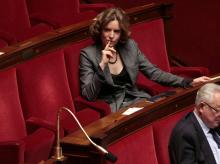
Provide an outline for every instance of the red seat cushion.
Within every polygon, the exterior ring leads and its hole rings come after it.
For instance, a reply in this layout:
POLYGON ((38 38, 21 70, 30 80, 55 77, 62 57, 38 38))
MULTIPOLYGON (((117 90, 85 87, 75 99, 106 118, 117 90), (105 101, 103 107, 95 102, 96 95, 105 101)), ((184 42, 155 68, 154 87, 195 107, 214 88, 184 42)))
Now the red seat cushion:
MULTIPOLYGON (((84 109, 80 111, 75 113, 75 114, 77 118, 81 124, 83 126, 88 125, 88 124, 93 122, 94 121, 99 119, 100 117, 100 113, 99 113, 94 110, 90 108, 84 108, 84 109)), ((62 121, 62 125, 67 133, 71 133, 76 130, 80 128, 79 127, 75 120, 74 120, 71 115, 70 117, 69 117, 62 121)))
POLYGON ((25 143, 25 163, 38 163, 38 162, 43 160, 47 160, 52 150, 53 149, 51 149, 54 142, 55 136, 53 132, 46 129, 40 128, 32 134, 27 137, 24 139, 25 143))

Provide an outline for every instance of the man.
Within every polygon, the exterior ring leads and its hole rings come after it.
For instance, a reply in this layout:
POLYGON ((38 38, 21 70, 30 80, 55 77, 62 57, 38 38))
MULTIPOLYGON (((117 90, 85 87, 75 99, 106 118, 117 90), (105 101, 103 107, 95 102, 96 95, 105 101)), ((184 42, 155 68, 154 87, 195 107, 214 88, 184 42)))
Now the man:
POLYGON ((213 129, 219 129, 220 125, 220 85, 212 83, 208 83, 201 87, 197 93, 195 104, 195 108, 193 112, 190 113, 181 120, 176 126, 172 132, 169 145, 169 149, 171 164, 220 164, 220 137, 218 133, 212 133, 213 129))

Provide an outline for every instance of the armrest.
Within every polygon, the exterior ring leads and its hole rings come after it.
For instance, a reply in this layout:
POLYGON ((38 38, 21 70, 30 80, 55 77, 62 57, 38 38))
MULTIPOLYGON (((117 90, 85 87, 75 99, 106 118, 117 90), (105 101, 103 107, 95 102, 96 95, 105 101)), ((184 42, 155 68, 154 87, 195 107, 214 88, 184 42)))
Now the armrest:
POLYGON ((50 17, 46 15, 44 15, 37 13, 32 14, 30 15, 31 23, 32 24, 46 23, 47 24, 51 26, 55 29, 56 29, 61 27, 60 23, 59 23, 50 17))
POLYGON ((93 10, 99 13, 100 12, 108 8, 114 7, 115 6, 111 3, 98 3, 94 4, 80 4, 80 12, 88 11, 89 10, 93 10))
POLYGON ((208 68, 204 67, 171 67, 171 73, 181 76, 186 77, 194 78, 202 76, 207 76, 209 75, 209 71, 208 68))
POLYGON ((170 88, 161 85, 151 80, 150 80, 147 78, 141 73, 138 76, 138 78, 136 84, 138 88, 145 91, 151 95, 152 96, 156 95, 169 89, 170 88))
POLYGON ((30 117, 30 118, 26 120, 26 123, 28 134, 32 133, 38 129, 41 128, 45 128, 54 132, 56 132, 56 126, 50 122, 47 121, 40 118, 34 117, 30 117))
POLYGON ((159 94, 159 91, 155 90, 152 86, 149 86, 142 82, 138 81, 136 84, 138 88, 138 89, 143 90, 150 94, 151 96, 159 94))
POLYGON ((89 107, 93 109, 98 111, 101 115, 102 117, 107 115, 111 113, 111 110, 110 105, 103 101, 99 100, 92 102, 93 101, 88 101, 79 96, 75 99, 76 106, 83 108, 84 107, 89 107))
POLYGON ((25 143, 22 141, 9 141, 7 142, 0 142, 0 150, 1 154, 0 152, 1 162, 4 163, 24 163, 24 155, 25 143))
POLYGON ((7 32, 0 31, 0 38, 1 38, 7 42, 7 43, 12 44, 16 43, 16 38, 14 36, 7 32))

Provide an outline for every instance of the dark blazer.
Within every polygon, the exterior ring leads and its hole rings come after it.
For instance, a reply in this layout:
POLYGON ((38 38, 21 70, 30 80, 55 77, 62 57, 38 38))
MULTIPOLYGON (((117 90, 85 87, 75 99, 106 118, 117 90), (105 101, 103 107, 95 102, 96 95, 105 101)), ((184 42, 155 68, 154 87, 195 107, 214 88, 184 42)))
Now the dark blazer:
POLYGON ((172 133, 170 138, 169 149, 171 164, 216 164, 216 162, 213 154, 205 135, 195 116, 193 112, 191 112, 186 116, 178 123, 177 124, 172 133))
POLYGON ((118 44, 116 48, 119 53, 125 68, 129 75, 131 82, 123 86, 119 86, 114 84, 108 65, 105 68, 103 72, 99 66, 101 59, 101 52, 102 48, 101 44, 95 44, 85 48, 81 50, 80 65, 80 74, 81 90, 82 96, 91 101, 98 99, 102 99, 109 103, 113 111, 119 109, 126 94, 141 98, 150 98, 149 94, 143 91, 138 90, 135 84, 137 79, 138 72, 140 71, 147 77, 152 80, 164 85, 171 86, 182 86, 185 84, 184 78, 178 77, 169 73, 162 71, 148 61, 148 59, 141 52, 133 40, 129 39, 126 43, 122 44, 118 44))

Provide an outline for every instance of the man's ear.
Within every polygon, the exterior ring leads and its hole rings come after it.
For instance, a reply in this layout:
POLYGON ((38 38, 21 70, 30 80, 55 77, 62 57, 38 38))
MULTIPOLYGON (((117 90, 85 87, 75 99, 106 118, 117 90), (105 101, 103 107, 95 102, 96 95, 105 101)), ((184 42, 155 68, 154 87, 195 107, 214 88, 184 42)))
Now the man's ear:
POLYGON ((203 108, 205 104, 203 102, 200 102, 199 106, 198 104, 198 108, 203 108))
POLYGON ((197 111, 200 116, 202 112, 203 112, 204 106, 205 105, 202 101, 200 104, 196 106, 197 111))

